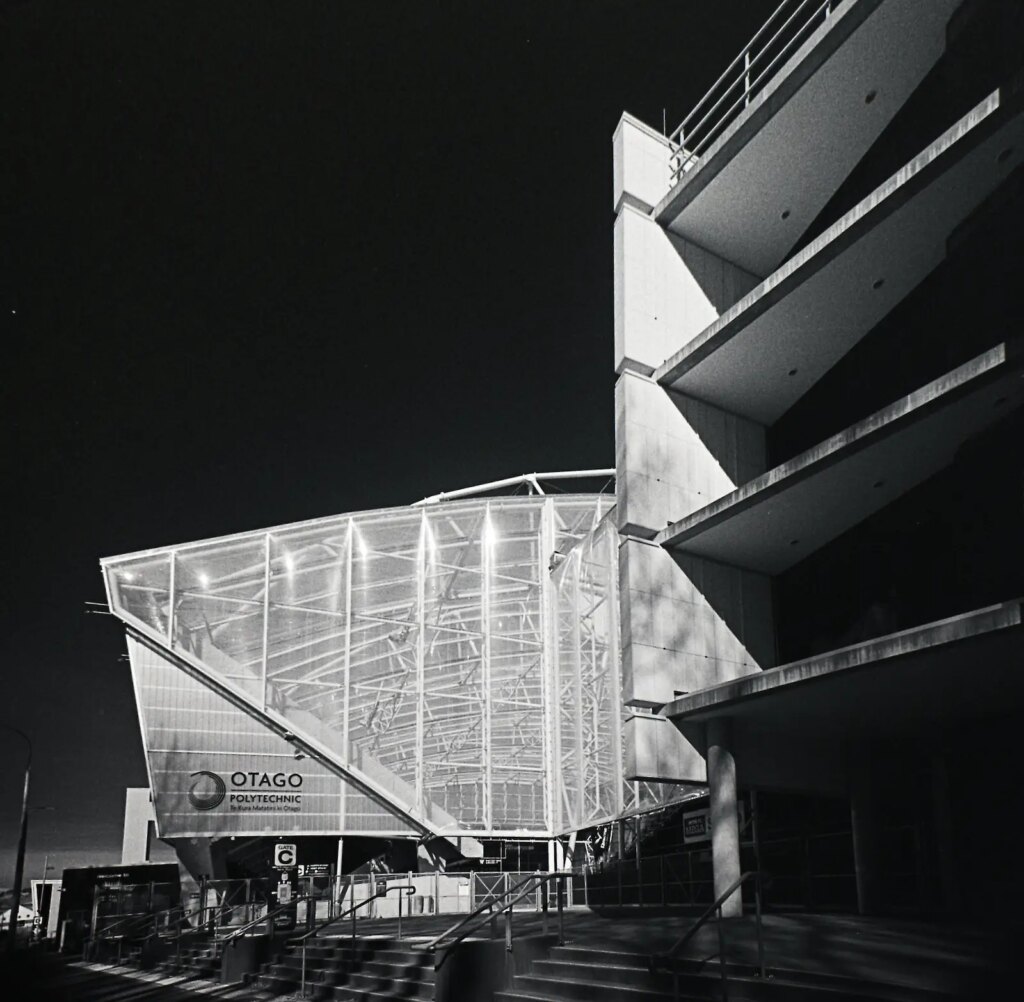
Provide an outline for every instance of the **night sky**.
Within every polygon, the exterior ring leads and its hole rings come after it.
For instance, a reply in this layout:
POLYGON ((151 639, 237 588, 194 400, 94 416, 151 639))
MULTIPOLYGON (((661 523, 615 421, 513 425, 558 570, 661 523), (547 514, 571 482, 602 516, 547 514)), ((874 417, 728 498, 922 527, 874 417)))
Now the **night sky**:
MULTIPOLYGON (((57 867, 118 860, 125 786, 147 784, 123 636, 116 619, 85 613, 85 602, 104 600, 99 557, 353 510, 407 503, 436 492, 526 472, 612 466, 613 448, 611 135, 623 108, 656 127, 676 125, 773 9, 777 0, 582 2, 143 3, 5 3, 2 9, 4 250, 2 284, 6 355, 3 388, 7 543, 0 718, 30 733, 36 746, 32 803, 56 808, 32 817, 26 878, 40 876, 45 852, 57 867)), ((0 885, 10 887, 20 803, 23 744, 0 730, 0 885)))

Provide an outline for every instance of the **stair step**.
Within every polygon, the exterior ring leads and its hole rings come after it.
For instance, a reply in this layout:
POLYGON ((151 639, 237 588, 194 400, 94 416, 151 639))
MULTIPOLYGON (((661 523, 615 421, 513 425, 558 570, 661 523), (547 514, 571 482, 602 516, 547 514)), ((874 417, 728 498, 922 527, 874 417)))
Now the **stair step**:
POLYGON ((337 1002, 393 1002, 400 998, 404 1002, 434 1002, 434 994, 432 985, 429 992, 417 994, 395 994, 390 991, 375 991, 355 990, 345 986, 336 986, 323 992, 318 992, 317 998, 321 1000, 333 999, 337 1002))
POLYGON ((584 1002, 618 1002, 623 999, 673 999, 674 995, 670 984, 667 990, 654 990, 649 987, 601 983, 601 970, 593 968, 591 981, 566 978, 549 978, 531 975, 517 976, 514 982, 514 992, 547 999, 568 1000, 580 1000, 584 1002))
POLYGON ((648 955, 644 954, 620 951, 607 950, 596 947, 585 947, 572 945, 556 946, 551 952, 550 960, 565 960, 569 962, 602 966, 611 965, 618 967, 628 967, 646 970, 648 966, 648 955))
MULTIPOLYGON (((318 976, 326 978, 339 976, 349 973, 361 973, 372 974, 382 977, 395 977, 408 980, 434 981, 435 971, 432 962, 428 965, 419 963, 401 964, 386 961, 368 960, 345 961, 316 959, 307 957, 306 964, 306 972, 316 972, 318 976)), ((279 968, 288 973, 301 973, 302 965, 301 955, 286 955, 272 962, 271 967, 279 968)))
POLYGON ((646 969, 636 965, 624 966, 607 963, 598 965, 576 961, 553 959, 534 961, 531 970, 531 974, 551 980, 568 980, 587 981, 596 980, 603 984, 640 987, 661 993, 673 991, 673 980, 671 974, 664 972, 653 974, 646 969))

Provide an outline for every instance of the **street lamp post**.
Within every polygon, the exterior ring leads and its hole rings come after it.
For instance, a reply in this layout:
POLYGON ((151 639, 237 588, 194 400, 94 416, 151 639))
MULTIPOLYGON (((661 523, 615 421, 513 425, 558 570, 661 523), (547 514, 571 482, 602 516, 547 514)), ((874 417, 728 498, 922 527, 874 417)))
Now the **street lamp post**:
POLYGON ((8 936, 8 950, 12 952, 17 948, 17 920, 20 909, 21 886, 23 875, 28 823, 30 780, 32 760, 32 743, 29 737, 23 732, 9 724, 1 724, 6 729, 12 731, 24 739, 28 747, 28 756, 25 767, 20 831, 16 859, 11 907, 9 915, 8 936))

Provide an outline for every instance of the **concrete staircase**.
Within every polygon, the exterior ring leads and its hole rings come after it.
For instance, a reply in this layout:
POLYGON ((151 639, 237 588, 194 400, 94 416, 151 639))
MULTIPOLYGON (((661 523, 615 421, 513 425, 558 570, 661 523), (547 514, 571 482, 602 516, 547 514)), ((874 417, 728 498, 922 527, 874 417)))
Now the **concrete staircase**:
MULTIPOLYGON (((307 994, 318 1000, 333 1000, 377 1002, 388 999, 402 999, 408 1002, 434 1002, 434 957, 405 940, 376 939, 371 940, 341 941, 322 940, 306 947, 306 974, 307 994)), ((251 982, 258 989, 279 994, 298 992, 301 982, 302 950, 292 947, 263 967, 251 982)))
MULTIPOLYGON (((678 995, 672 974, 666 971, 650 972, 647 955, 580 946, 556 947, 547 959, 534 961, 528 973, 516 976, 510 990, 495 993, 494 1002, 625 1002, 645 1000, 701 1000, 722 998, 721 969, 716 961, 683 962, 678 973, 678 995)), ((749 966, 731 964, 727 967, 729 999, 757 1002, 855 1002, 947 1002, 957 996, 912 987, 794 970, 772 970, 767 980, 761 980, 749 966)))
POLYGON ((161 969, 194 978, 209 979, 217 979, 220 972, 220 945, 207 941, 198 941, 189 945, 182 945, 179 955, 175 952, 156 965, 161 969))

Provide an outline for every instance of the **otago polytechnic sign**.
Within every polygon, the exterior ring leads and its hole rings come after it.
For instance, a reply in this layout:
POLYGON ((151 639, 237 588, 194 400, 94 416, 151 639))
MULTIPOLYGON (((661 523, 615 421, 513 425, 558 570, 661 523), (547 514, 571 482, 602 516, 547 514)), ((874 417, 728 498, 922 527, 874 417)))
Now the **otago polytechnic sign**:
POLYGON ((197 811, 211 811, 226 803, 230 812, 300 812, 302 807, 302 789, 304 777, 298 773, 247 771, 237 770, 225 776, 205 769, 192 773, 188 793, 189 804, 197 811))

